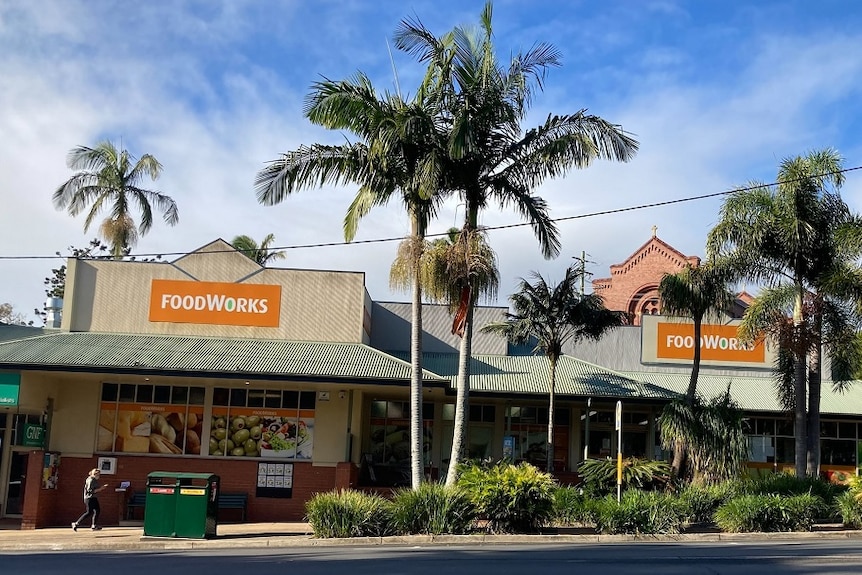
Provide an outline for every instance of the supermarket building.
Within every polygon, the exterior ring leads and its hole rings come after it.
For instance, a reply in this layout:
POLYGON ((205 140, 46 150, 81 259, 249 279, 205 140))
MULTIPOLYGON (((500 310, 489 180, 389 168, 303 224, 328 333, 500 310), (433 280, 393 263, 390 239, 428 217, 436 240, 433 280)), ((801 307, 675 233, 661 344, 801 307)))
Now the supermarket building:
MULTIPOLYGON (((302 519, 305 501, 317 492, 350 487, 377 489, 409 485, 410 304, 371 301, 360 272, 263 268, 220 239, 170 263, 69 259, 61 325, 42 329, 0 325, 0 517, 20 518, 23 529, 66 524, 80 514, 80 487, 89 469, 101 467, 103 480, 117 490, 101 498, 105 525, 140 519, 126 504, 131 493, 143 491, 151 471, 215 473, 220 477, 221 491, 248 495, 245 520, 259 522, 302 519)), ((558 368, 554 471, 561 482, 576 480, 576 466, 583 458, 615 455, 614 409, 618 400, 623 404, 623 454, 661 458, 655 420, 664 405, 686 389, 690 368, 689 322, 655 315, 658 280, 691 260, 654 236, 606 278, 594 281, 594 290, 637 320, 600 340, 568 349, 558 368)), ((467 446, 469 457, 489 457, 544 462, 547 421, 547 359, 513 347, 499 337, 480 333, 478 327, 503 318, 504 307, 476 308, 467 446)), ((793 426, 773 397, 769 346, 748 349, 732 344, 736 321, 731 317, 723 324, 710 327, 715 349, 704 357, 698 390, 708 397, 728 388, 748 414, 752 467, 779 468, 793 464, 793 426)), ((451 334, 451 317, 444 305, 423 307, 423 414, 425 473, 430 478, 444 477, 452 439, 459 339, 451 334)), ((824 469, 842 475, 855 474, 862 428, 862 402, 853 395, 835 395, 825 380, 822 410, 824 469)), ((223 520, 240 520, 228 510, 223 520)))

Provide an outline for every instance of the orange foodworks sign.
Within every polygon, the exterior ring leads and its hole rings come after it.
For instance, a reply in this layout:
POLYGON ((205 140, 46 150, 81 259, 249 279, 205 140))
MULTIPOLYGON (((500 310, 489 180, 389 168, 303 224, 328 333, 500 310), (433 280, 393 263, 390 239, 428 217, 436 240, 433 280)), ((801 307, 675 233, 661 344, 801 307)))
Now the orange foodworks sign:
MULTIPOLYGON (((762 339, 750 345, 745 345, 738 339, 736 326, 718 325, 702 325, 700 342, 701 354, 701 359, 707 361, 757 363, 765 363, 765 345, 762 339)), ((689 323, 672 323, 658 322, 657 327, 657 359, 679 359, 692 360, 694 351, 694 325, 689 323)))
POLYGON ((280 312, 281 286, 260 284, 204 282, 171 280, 152 280, 149 314, 149 320, 153 322, 162 322, 271 327, 278 327, 280 312))

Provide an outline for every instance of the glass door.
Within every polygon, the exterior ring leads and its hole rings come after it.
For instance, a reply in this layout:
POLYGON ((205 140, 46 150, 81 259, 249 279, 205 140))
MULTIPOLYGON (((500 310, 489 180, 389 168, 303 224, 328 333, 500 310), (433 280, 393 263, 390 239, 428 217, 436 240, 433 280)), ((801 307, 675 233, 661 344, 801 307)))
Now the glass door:
POLYGON ((25 451, 21 452, 17 451, 12 451, 10 461, 10 471, 8 479, 8 483, 5 510, 5 516, 21 516, 23 512, 23 508, 25 487, 25 477, 29 453, 25 451))

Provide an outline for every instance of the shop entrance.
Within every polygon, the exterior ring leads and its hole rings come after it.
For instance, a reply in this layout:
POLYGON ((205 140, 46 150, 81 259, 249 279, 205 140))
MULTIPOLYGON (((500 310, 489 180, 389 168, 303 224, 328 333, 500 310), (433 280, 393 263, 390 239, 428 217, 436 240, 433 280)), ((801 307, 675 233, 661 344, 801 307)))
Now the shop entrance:
POLYGON ((25 477, 29 452, 11 451, 10 456, 10 462, 7 488, 6 493, 6 501, 4 507, 4 517, 21 517, 23 513, 24 494, 26 482, 25 477))

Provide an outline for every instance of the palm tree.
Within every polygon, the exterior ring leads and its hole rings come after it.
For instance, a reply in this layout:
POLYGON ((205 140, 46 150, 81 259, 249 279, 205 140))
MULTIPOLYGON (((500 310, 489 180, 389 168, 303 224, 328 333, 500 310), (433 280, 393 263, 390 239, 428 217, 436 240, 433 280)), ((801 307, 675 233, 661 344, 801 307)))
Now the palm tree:
MULTIPOLYGON (((531 194, 531 190, 549 178, 561 176, 571 167, 585 168, 596 158, 628 161, 637 151, 637 142, 619 127, 583 110, 571 115, 551 116, 541 125, 523 133, 521 123, 529 109, 534 86, 542 87, 546 70, 559 64, 559 53, 552 45, 540 43, 524 54, 514 54, 507 68, 496 60, 491 24, 492 4, 487 2, 481 14, 479 29, 458 27, 438 39, 417 20, 403 20, 395 38, 396 46, 428 64, 424 89, 438 98, 447 122, 446 169, 451 188, 457 191, 466 208, 463 235, 467 239, 478 229, 479 213, 493 203, 506 207, 511 205, 530 222, 546 259, 558 255, 560 245, 558 233, 543 199, 531 194)), ((469 393, 469 363, 476 287, 469 276, 452 277, 460 292, 463 305, 456 316, 456 331, 463 334, 460 351, 456 411, 456 430, 446 483, 450 485, 456 481, 469 393)))
POLYGON ((274 234, 271 233, 266 235, 259 245, 254 239, 247 235, 239 235, 233 238, 231 245, 238 250, 261 266, 266 266, 266 264, 272 260, 286 259, 286 254, 283 250, 277 251, 270 247, 274 241, 274 234))
POLYGON ((143 236, 150 230, 153 222, 152 204, 162 213, 164 221, 173 227, 178 221, 177 206, 173 199, 161 193, 138 187, 145 175, 154 180, 158 179, 162 166, 152 155, 146 154, 139 159, 134 158, 125 150, 120 150, 111 142, 103 141, 94 148, 79 146, 70 151, 67 158, 67 167, 79 171, 56 190, 53 195, 53 203, 57 209, 67 209, 70 216, 76 216, 90 206, 84 225, 85 233, 102 210, 109 209, 111 213, 102 223, 99 229, 100 236, 110 245, 112 256, 120 258, 137 243, 138 235, 143 236), (133 206, 141 211, 140 223, 136 225, 132 212, 133 206))
POLYGON ((541 352, 547 357, 549 364, 549 396, 547 450, 547 472, 553 472, 553 441, 556 373, 558 361, 563 354, 563 346, 569 342, 575 343, 586 338, 598 340, 611 328, 623 325, 627 316, 621 312, 611 311, 606 308, 601 297, 595 294, 584 294, 577 287, 583 272, 578 267, 570 266, 566 271, 564 278, 558 285, 551 288, 540 274, 534 273, 535 285, 522 278, 519 291, 510 297, 514 313, 507 312, 505 321, 486 325, 480 331, 501 334, 515 344, 525 344, 535 339, 534 353, 541 352))
POLYGON ((663 448, 670 449, 682 444, 689 455, 692 481, 697 484, 716 484, 738 477, 743 470, 748 456, 748 443, 743 429, 742 414, 732 399, 729 390, 705 404, 697 395, 692 403, 676 400, 667 405, 659 418, 660 433, 663 448))
MULTIPOLYGON (((693 336, 696 343, 701 341, 703 319, 711 317, 717 318, 729 309, 735 299, 734 294, 727 288, 730 277, 729 272, 710 262, 696 267, 689 265, 675 274, 665 274, 659 285, 662 314, 683 316, 691 318, 693 323, 693 336)), ((694 346, 691 375, 685 399, 689 406, 694 406, 697 390, 697 384, 701 361, 701 348, 699 343, 694 346)), ((674 448, 674 453, 671 469, 671 477, 675 478, 679 475, 685 456, 684 443, 678 443, 674 448)))
MULTIPOLYGON (((824 292, 833 283, 835 272, 852 254, 848 252, 849 242, 840 242, 837 230, 858 225, 838 192, 844 180, 841 157, 835 150, 826 149, 781 161, 775 187, 756 182, 729 195, 721 209, 719 222, 708 236, 708 251, 724 258, 727 264, 742 277, 765 284, 756 301, 746 311, 740 332, 751 339, 768 324, 786 324, 787 310, 791 313, 792 321, 779 342, 782 346, 777 367, 781 381, 792 382, 795 431, 795 467, 797 476, 815 473, 819 463, 811 449, 816 452, 819 445, 819 375, 814 375, 817 381, 808 381, 808 355, 819 346, 820 336, 805 326, 809 322, 822 326, 821 322, 807 313, 805 302, 808 295, 824 292)), ((819 352, 818 348, 815 363, 819 374, 819 352)))
POLYGON ((369 79, 361 73, 351 80, 338 82, 327 80, 315 84, 306 104, 305 115, 312 122, 330 129, 343 129, 351 132, 360 140, 336 146, 319 144, 301 147, 272 162, 257 174, 255 184, 258 200, 267 205, 279 204, 287 195, 306 187, 358 183, 359 189, 344 219, 345 240, 350 241, 355 237, 359 220, 370 212, 372 207, 385 204, 394 196, 399 196, 410 217, 411 233, 409 243, 413 265, 413 282, 411 340, 411 484, 416 489, 422 481, 422 318, 421 314, 422 294, 418 271, 427 227, 442 200, 437 131, 434 109, 428 106, 426 95, 422 91, 409 103, 394 95, 378 96, 369 79))

